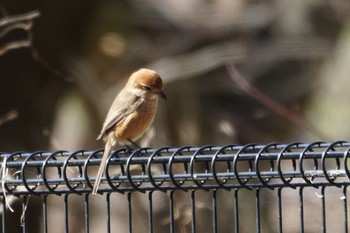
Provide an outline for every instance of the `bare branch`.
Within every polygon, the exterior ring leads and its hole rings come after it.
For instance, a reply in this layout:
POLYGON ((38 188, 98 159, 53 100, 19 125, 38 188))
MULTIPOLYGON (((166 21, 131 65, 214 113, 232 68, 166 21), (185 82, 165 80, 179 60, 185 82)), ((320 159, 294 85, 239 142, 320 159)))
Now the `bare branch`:
POLYGON ((260 103, 275 113, 280 116, 301 127, 307 128, 312 132, 321 138, 326 139, 328 138, 324 135, 306 119, 303 116, 296 112, 291 111, 281 104, 269 96, 252 85, 247 79, 243 77, 240 73, 235 67, 234 65, 227 65, 226 67, 228 71, 231 78, 240 89, 260 103))
POLYGON ((300 115, 288 110, 288 109, 261 91, 256 88, 252 85, 244 78, 241 75, 233 65, 228 65, 227 68, 231 78, 240 89, 251 96, 257 101, 264 105, 277 114, 282 116, 300 126, 305 126, 306 124, 304 118, 300 116, 300 115))
POLYGON ((31 30, 33 25, 33 21, 32 20, 40 16, 40 12, 37 10, 23 14, 14 16, 7 16, 7 14, 1 19, 0 20, 0 27, 4 28, 0 31, 0 38, 4 36, 12 31, 17 29, 25 31, 27 34, 27 38, 20 40, 9 42, 1 46, 0 47, 0 56, 4 55, 5 54, 9 51, 15 49, 29 47, 33 46, 32 45, 32 35, 31 30))
POLYGON ((0 116, 0 126, 4 125, 4 124, 17 118, 18 116, 18 112, 15 110, 13 110, 9 112, 2 116, 0 116))
POLYGON ((30 47, 32 50, 32 57, 46 68, 52 72, 56 75, 61 75, 61 73, 53 67, 39 55, 36 49, 32 46, 32 42, 33 36, 31 30, 33 26, 33 20, 40 16, 40 11, 36 10, 23 14, 14 16, 7 16, 6 12, 0 5, 0 10, 4 16, 0 21, 0 27, 4 28, 0 32, 0 38, 4 36, 12 31, 17 29, 25 31, 27 35, 25 39, 9 42, 0 47, 0 56, 4 55, 9 51, 14 49, 30 47))
POLYGON ((30 47, 32 44, 30 40, 19 40, 21 41, 17 41, 11 42, 6 44, 1 47, 0 48, 0 56, 4 55, 5 54, 9 51, 15 49, 27 47, 30 47))
POLYGON ((40 12, 37 10, 35 10, 27 13, 15 16, 7 17, 3 17, 5 18, 0 19, 0 27, 1 27, 5 26, 9 24, 12 24, 25 21, 29 21, 34 19, 40 16, 40 12))
POLYGON ((28 22, 30 23, 18 23, 11 25, 10 25, 6 27, 1 31, 0 32, 0 37, 2 37, 8 33, 13 30, 20 29, 26 31, 27 31, 31 30, 32 26, 32 22, 28 22))

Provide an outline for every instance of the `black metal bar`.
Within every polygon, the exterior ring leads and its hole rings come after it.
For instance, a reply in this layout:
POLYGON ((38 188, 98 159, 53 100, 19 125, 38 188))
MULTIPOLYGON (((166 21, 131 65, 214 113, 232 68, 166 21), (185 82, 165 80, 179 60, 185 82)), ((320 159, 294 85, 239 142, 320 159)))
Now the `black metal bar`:
MULTIPOLYGON (((193 190, 203 190, 202 188, 195 185, 188 185, 181 188, 184 190, 190 191, 193 190)), ((141 192, 154 191, 153 185, 148 187, 138 187, 137 190, 141 192)), ((17 190, 10 193, 16 196, 28 195, 28 191, 17 190)), ((132 187, 121 187, 117 190, 120 192, 131 192, 136 190, 132 187)), ((265 185, 252 183, 253 184, 249 184, 249 189, 267 188, 264 186, 265 185)), ((82 194, 87 193, 91 193, 91 189, 79 188, 74 191, 78 192, 82 194)), ((230 190, 236 189, 238 188, 242 188, 242 186, 235 184, 230 184, 225 186, 230 190)), ((172 186, 164 186, 159 190, 166 191, 177 190, 177 188, 172 186)), ((39 190, 34 192, 38 195, 52 194, 49 190, 39 190)), ((70 194, 72 191, 65 189, 59 191, 55 191, 55 194, 59 195, 62 194, 70 194)), ((332 186, 332 185, 326 182, 320 182, 315 184, 318 189, 319 187, 332 186)), ((203 186, 208 189, 219 189, 221 185, 210 184, 210 185, 203 186)), ((299 183, 294 187, 311 187, 307 184, 303 183, 299 183)), ((274 184, 272 187, 277 188, 285 187, 285 184, 274 184)), ((105 193, 110 192, 114 192, 108 188, 98 190, 105 193)), ((350 185, 349 183, 341 183, 341 186, 350 185)), ((1 192, 0 195, 1 197, 1 192)))
POLYGON ((321 194, 320 198, 321 200, 321 204, 322 212, 321 210, 322 216, 322 232, 325 233, 326 233, 327 229, 326 231, 326 211, 325 194, 325 187, 322 187, 321 190, 321 194))
POLYGON ((106 196, 106 221, 107 233, 110 233, 111 231, 111 220, 110 215, 111 217, 111 212, 110 197, 111 193, 107 193, 106 196))
POLYGON ((2 232, 5 233, 7 232, 7 215, 6 202, 6 198, 2 198, 2 232))
POLYGON ((348 216, 347 199, 347 190, 348 186, 344 186, 343 190, 343 194, 342 198, 343 204, 344 220, 344 233, 348 233, 348 216))
POLYGON ((191 233, 196 233, 196 216, 195 199, 195 194, 196 190, 193 190, 191 193, 191 217, 192 215, 191 228, 192 229, 191 233))
POLYGON ((212 215, 213 229, 213 233, 217 233, 217 226, 218 228, 217 223, 217 190, 213 190, 212 193, 212 215))
POLYGON ((260 214, 260 189, 256 189, 255 198, 256 215, 256 232, 259 233, 261 232, 260 214))
POLYGON ((89 233, 89 194, 84 194, 84 216, 85 228, 85 232, 88 233, 89 233))
POLYGON ((174 233, 174 192, 176 191, 170 191, 169 200, 169 219, 170 229, 170 233, 174 233))
POLYGON ((22 199, 22 219, 21 217, 22 231, 23 233, 27 233, 28 232, 27 213, 28 198, 30 197, 26 196, 23 196, 22 199))
POLYGON ((239 189, 235 189, 234 192, 234 202, 233 200, 234 207, 233 205, 234 211, 234 219, 235 227, 234 225, 235 233, 239 233, 239 208, 238 204, 239 206, 239 202, 238 198, 239 200, 238 193, 239 189))
POLYGON ((302 186, 299 190, 299 209, 300 225, 300 233, 304 233, 304 209, 303 196, 303 192, 304 188, 302 186))
POLYGON ((68 233, 69 231, 69 205, 68 200, 69 194, 65 194, 64 197, 64 227, 65 233, 68 233))
POLYGON ((282 206, 282 189, 284 188, 278 188, 277 193, 277 200, 278 216, 278 232, 281 233, 283 232, 283 224, 282 220, 283 222, 282 206))
MULTIPOLYGON (((197 179, 209 179, 214 180, 213 175, 209 173, 197 173, 194 178, 189 174, 181 174, 173 175, 174 181, 193 181, 197 179)), ((278 179, 280 178, 279 174, 275 171, 264 171, 259 174, 261 178, 278 179)), ((309 170, 304 172, 304 175, 309 178, 324 177, 322 170, 309 170)), ((257 178, 255 171, 249 171, 247 172, 239 172, 237 175, 242 179, 253 179, 257 178)), ((236 174, 229 172, 223 173, 216 173, 215 177, 222 180, 229 179, 236 179, 236 174)), ((170 181, 168 174, 156 174, 152 176, 152 180, 156 182, 166 181, 170 181)), ((149 178, 145 175, 135 175, 129 178, 135 182, 150 182, 149 178)), ((341 170, 329 170, 328 173, 330 173, 335 177, 346 178, 345 171, 341 170)), ((292 172, 286 171, 283 175, 287 178, 302 178, 299 172, 294 171, 292 172)), ((67 183, 62 179, 49 179, 45 182, 55 185, 61 185, 67 183)), ((72 184, 84 184, 85 180, 84 178, 71 178, 66 181, 72 184)), ((32 179, 32 178, 26 179, 26 184, 30 185, 43 182, 43 180, 39 178, 32 179)), ((5 182, 8 185, 21 185, 23 181, 17 180, 9 180, 5 182)), ((112 179, 118 178, 118 181, 126 183, 128 180, 126 176, 122 175, 118 177, 111 177, 112 179)), ((350 184, 350 180, 345 182, 339 182, 339 185, 350 184)), ((265 183, 261 183, 262 185, 266 187, 265 183)), ((54 192, 57 190, 50 190, 50 192, 54 192)), ((157 185, 156 187, 162 188, 163 187, 157 185)), ((223 184, 222 183, 221 186, 228 187, 223 184)), ((327 183, 334 186, 334 185, 328 182, 327 183)))
POLYGON ((153 200, 152 195, 153 197, 153 191, 150 191, 148 194, 148 232, 151 233, 153 232, 153 200))
MULTIPOLYGON (((197 173, 194 178, 189 174, 181 174, 173 175, 174 181, 193 181, 199 179, 206 179, 215 180, 213 174, 207 173, 197 173)), ((325 177, 323 171, 319 170, 309 170, 303 172, 305 177, 309 179, 312 178, 325 177)), ((280 175, 275 171, 264 171, 259 174, 260 178, 271 179, 279 179, 280 175)), ((242 179, 253 179, 257 178, 257 173, 254 171, 250 171, 246 172, 239 172, 237 175, 242 179)), ((223 173, 215 173, 216 178, 223 180, 228 179, 236 179, 236 175, 231 172, 227 172, 223 173)), ((168 174, 154 174, 151 179, 156 182, 167 181, 171 181, 168 174)), ((133 179, 133 182, 151 182, 147 175, 134 175, 128 178, 133 179)), ((346 174, 344 170, 328 170, 328 173, 330 173, 335 177, 346 178, 346 174)), ((285 178, 302 178, 299 172, 295 171, 291 172, 287 171, 283 173, 285 178)), ((45 183, 49 183, 52 185, 59 185, 66 184, 66 181, 62 179, 47 179, 45 183)), ((27 185, 32 185, 36 184, 43 182, 43 180, 39 178, 29 178, 25 180, 27 185)), ((70 178, 66 180, 71 184, 84 184, 85 180, 84 178, 70 178)), ((21 185, 23 181, 14 179, 6 181, 6 185, 21 185)), ((129 181, 125 175, 110 177, 113 179, 118 178, 118 181, 125 183, 129 181)), ((347 180, 336 184, 342 185, 349 184, 350 182, 349 180, 347 180)), ((330 185, 334 186, 335 185, 327 181, 330 185)), ((50 192, 54 192, 57 190, 50 190, 50 192)), ((260 183, 264 186, 267 187, 264 183, 260 183)), ((157 185, 156 187, 162 188, 163 187, 157 185)), ((228 187, 223 184, 222 183, 221 186, 228 187)))
POLYGON ((128 210, 128 233, 132 233, 132 202, 131 198, 132 192, 128 192, 127 194, 128 210))
POLYGON ((48 222, 47 215, 47 195, 44 195, 43 198, 43 232, 46 233, 47 233, 48 229, 48 225, 47 220, 48 222))

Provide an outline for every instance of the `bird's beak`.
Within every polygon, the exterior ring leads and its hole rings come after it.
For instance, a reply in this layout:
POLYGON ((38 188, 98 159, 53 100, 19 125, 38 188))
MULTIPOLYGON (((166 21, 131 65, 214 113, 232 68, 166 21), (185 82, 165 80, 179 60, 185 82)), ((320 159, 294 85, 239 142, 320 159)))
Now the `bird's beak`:
POLYGON ((162 91, 160 91, 159 94, 160 97, 166 100, 167 100, 167 98, 164 92, 162 91))

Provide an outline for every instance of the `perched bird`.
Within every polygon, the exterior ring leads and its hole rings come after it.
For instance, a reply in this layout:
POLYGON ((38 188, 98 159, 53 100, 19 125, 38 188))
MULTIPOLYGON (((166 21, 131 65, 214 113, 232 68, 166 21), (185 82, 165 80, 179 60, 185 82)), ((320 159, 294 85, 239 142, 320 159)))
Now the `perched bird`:
POLYGON ((150 127, 154 119, 156 113, 158 102, 158 96, 166 100, 166 96, 163 91, 163 83, 161 77, 153 70, 143 68, 133 73, 130 77, 126 85, 116 97, 108 113, 103 125, 101 132, 97 138, 97 141, 103 137, 105 148, 100 166, 98 171, 93 189, 92 194, 96 194, 98 189, 108 156, 112 148, 118 144, 127 146, 130 145, 136 145, 135 141, 139 139, 150 127))

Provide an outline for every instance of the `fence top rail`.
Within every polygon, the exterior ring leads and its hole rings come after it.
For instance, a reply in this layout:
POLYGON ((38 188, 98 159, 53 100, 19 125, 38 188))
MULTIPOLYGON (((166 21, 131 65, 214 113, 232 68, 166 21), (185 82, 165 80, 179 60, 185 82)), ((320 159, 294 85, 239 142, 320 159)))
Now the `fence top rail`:
MULTIPOLYGON (((306 143, 295 143, 285 144, 273 143, 265 145, 254 144, 242 145, 230 145, 220 146, 208 145, 201 147, 193 147, 189 146, 179 147, 143 148, 131 150, 124 148, 113 151, 109 156, 100 188, 100 192, 120 192, 166 190, 189 190, 234 189, 245 188, 249 189, 266 188, 270 189, 288 187, 292 188, 301 187, 321 187, 328 186, 343 187, 350 184, 349 158, 350 150, 350 142, 344 141, 338 141, 331 143, 322 142, 306 143)), ((9 194, 19 195, 32 194, 50 194, 75 193, 79 194, 91 192, 97 170, 101 160, 103 150, 81 150, 73 152, 65 151, 46 152, 48 151, 0 153, 1 181, 1 188, 0 195, 9 194)))

